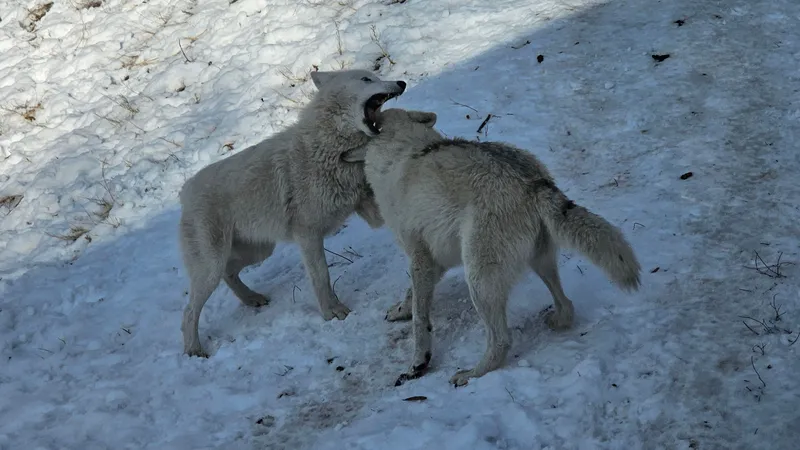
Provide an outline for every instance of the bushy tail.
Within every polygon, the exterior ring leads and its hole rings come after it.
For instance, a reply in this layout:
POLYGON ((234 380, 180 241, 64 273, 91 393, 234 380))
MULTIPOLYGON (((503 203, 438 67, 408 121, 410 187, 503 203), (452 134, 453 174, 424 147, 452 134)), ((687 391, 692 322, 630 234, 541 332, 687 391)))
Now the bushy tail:
POLYGON ((549 192, 541 192, 542 200, 540 210, 546 227, 557 242, 563 246, 579 251, 605 272, 610 279, 624 291, 637 291, 640 284, 640 272, 641 268, 632 248, 618 228, 612 225, 603 218, 576 204, 567 198, 557 187, 553 186, 549 192))

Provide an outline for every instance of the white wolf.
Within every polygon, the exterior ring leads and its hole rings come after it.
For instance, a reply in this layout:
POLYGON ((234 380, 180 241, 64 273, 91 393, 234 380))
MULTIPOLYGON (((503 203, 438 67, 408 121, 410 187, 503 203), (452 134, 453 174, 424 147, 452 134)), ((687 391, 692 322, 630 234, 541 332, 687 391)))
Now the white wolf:
POLYGON ((384 102, 403 93, 406 86, 405 81, 383 81, 365 69, 332 72, 311 72, 311 78, 319 91, 300 114, 296 123, 260 143, 204 168, 186 182, 180 193, 182 212, 179 229, 183 259, 191 282, 189 303, 185 308, 182 325, 185 352, 190 355, 207 356, 201 345, 198 333, 199 318, 204 305, 222 279, 245 305, 257 307, 268 304, 268 297, 253 291, 240 280, 239 273, 244 267, 260 263, 270 256, 277 242, 294 242, 299 244, 306 271, 310 279, 324 320, 344 319, 350 311, 335 295, 332 289, 322 239, 338 228, 355 211, 374 228, 383 223, 364 175, 363 164, 346 162, 343 158, 347 153, 360 148, 380 132, 376 124, 378 112, 384 102))
POLYGON ((557 269, 558 244, 579 250, 598 266, 622 289, 632 291, 640 287, 640 266, 634 253, 618 228, 568 199, 556 186, 546 167, 532 154, 507 144, 443 138, 433 127, 436 121, 435 113, 391 109, 378 114, 382 132, 365 147, 347 155, 347 161, 365 160, 365 173, 386 224, 394 233, 410 260, 412 288, 403 301, 392 307, 387 315, 388 320, 413 319, 415 354, 409 371, 398 378, 397 385, 421 376, 427 371, 431 356, 431 325, 429 311, 435 285, 448 269, 463 264, 471 299, 487 329, 487 347, 483 357, 474 369, 458 371, 449 381, 457 386, 465 384, 469 378, 479 377, 503 365, 511 343, 506 317, 507 296, 526 266, 536 272, 552 294, 555 308, 545 320, 554 330, 570 327, 573 321, 573 305, 563 292, 557 269))

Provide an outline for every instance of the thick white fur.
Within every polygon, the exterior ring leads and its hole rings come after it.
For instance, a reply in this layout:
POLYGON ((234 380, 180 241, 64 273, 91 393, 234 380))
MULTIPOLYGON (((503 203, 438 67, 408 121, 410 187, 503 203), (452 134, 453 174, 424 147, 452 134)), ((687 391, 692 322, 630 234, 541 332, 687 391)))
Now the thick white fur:
POLYGON ((204 305, 222 279, 243 303, 250 306, 267 305, 269 298, 253 291, 240 280, 239 273, 244 267, 260 263, 270 256, 277 242, 296 242, 301 249, 303 261, 325 320, 345 318, 350 310, 338 300, 332 289, 323 246, 323 238, 336 230, 355 210, 373 227, 381 226, 382 220, 364 176, 363 163, 344 162, 345 155, 366 145, 374 134, 365 123, 364 104, 374 94, 401 95, 405 88, 403 81, 383 81, 364 69, 335 72, 312 72, 311 77, 319 91, 301 113, 296 123, 260 143, 204 168, 186 182, 180 194, 182 209, 179 230, 184 262, 191 282, 189 302, 184 311, 182 326, 185 352, 190 355, 207 356, 201 345, 198 332, 199 318, 204 305))
POLYGON ((564 295, 557 269, 557 251, 559 245, 576 249, 585 255, 624 290, 637 290, 640 284, 640 266, 634 253, 621 232, 602 218, 569 200, 556 186, 546 167, 531 153, 503 143, 446 139, 433 129, 436 119, 435 113, 390 109, 380 114, 381 133, 362 149, 349 155, 348 159, 354 162, 364 157, 366 177, 373 190, 382 216, 410 259, 412 285, 402 301, 389 310, 387 320, 413 320, 415 353, 410 370, 398 379, 398 383, 424 375, 431 358, 431 335, 430 306, 435 286, 447 269, 464 264, 471 300, 487 328, 487 347, 482 359, 473 369, 459 371, 450 380, 458 386, 501 366, 512 343, 506 320, 507 297, 525 268, 530 268, 542 279, 552 295, 555 308, 545 320, 554 329, 569 328, 573 321, 573 303, 564 295))

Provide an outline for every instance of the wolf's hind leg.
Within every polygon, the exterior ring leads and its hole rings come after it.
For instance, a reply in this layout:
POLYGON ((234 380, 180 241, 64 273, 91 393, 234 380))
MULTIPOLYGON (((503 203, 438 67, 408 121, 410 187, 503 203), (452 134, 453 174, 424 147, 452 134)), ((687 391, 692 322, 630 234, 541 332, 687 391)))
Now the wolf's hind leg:
POLYGON ((560 330, 569 328, 572 326, 574 318, 574 308, 572 303, 563 291, 559 276, 556 255, 556 247, 549 236, 544 235, 537 244, 536 252, 530 260, 529 264, 532 269, 542 280, 550 292, 553 298, 554 310, 546 316, 545 320, 548 326, 554 330, 560 330))
POLYGON ((225 272, 223 279, 231 290, 243 304, 253 307, 258 307, 267 305, 270 300, 267 296, 256 292, 243 283, 239 275, 242 269, 249 266, 260 263, 270 256, 275 248, 275 244, 271 242, 254 244, 234 242, 230 257, 227 262, 225 272))

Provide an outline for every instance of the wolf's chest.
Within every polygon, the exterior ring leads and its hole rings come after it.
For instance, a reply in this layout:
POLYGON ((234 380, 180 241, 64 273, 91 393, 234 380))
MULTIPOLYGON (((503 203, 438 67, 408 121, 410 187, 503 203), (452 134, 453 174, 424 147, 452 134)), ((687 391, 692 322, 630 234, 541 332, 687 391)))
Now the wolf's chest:
POLYGON ((317 191, 329 206, 338 207, 349 207, 355 204, 363 194, 367 185, 363 167, 353 167, 357 164, 341 164, 340 166, 334 167, 321 171, 315 176, 308 180, 310 190, 317 191))

